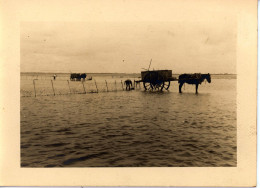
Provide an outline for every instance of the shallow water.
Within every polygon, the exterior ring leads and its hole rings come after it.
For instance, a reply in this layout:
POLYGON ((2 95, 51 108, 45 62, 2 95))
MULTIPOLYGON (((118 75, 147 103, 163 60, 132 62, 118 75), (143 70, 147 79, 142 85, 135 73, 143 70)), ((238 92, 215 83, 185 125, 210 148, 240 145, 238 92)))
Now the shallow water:
MULTIPOLYGON (((237 155, 236 140, 236 79, 212 79, 212 83, 199 85, 199 95, 194 94, 195 86, 186 85, 183 94, 179 94, 176 81, 170 88, 170 92, 146 92, 141 89, 130 91, 105 92, 95 93, 30 97, 21 97, 21 167, 28 167, 153 167, 161 167, 165 166, 182 167, 195 166, 199 167, 214 166, 236 166, 237 155)), ((25 89, 26 83, 21 81, 21 90, 25 89)))

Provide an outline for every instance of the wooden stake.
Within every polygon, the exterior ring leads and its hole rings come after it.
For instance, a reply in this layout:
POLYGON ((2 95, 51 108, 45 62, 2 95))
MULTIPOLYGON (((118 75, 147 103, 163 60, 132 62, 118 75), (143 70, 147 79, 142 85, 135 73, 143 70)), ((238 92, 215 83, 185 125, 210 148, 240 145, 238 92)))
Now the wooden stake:
POLYGON ((35 84, 35 80, 33 79, 34 90, 35 96, 36 98, 36 89, 35 84))
POLYGON ((82 81, 83 88, 84 90, 85 95, 86 93, 85 86, 84 85, 84 81, 82 81))
POLYGON ((71 93, 71 89, 69 84, 69 80, 67 80, 70 93, 71 93))
POLYGON ((124 92, 124 88, 122 80, 121 81, 122 89, 124 92))
POLYGON ((108 93, 108 88, 107 81, 105 80, 107 91, 108 93))
POLYGON ((55 92, 53 84, 53 81, 51 79, 52 87, 54 95, 55 97, 55 92))
POLYGON ((98 88, 96 83, 96 79, 95 82, 97 92, 98 94, 98 88))

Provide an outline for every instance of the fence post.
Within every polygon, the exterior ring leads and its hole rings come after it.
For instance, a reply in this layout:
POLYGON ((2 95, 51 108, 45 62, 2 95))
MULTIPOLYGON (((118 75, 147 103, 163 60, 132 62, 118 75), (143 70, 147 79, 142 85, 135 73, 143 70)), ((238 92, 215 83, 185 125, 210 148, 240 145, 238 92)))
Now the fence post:
POLYGON ((68 85, 70 93, 71 93, 71 89, 69 84, 69 80, 67 80, 68 85))
POLYGON ((117 91, 116 79, 115 82, 115 91, 117 91))
POLYGON ((96 80, 94 80, 95 82, 97 92, 98 94, 98 89, 97 85, 96 80))
POLYGON ((108 88, 107 81, 105 80, 107 91, 108 93, 108 88))
POLYGON ((53 84, 53 81, 51 79, 52 87, 54 95, 55 97, 55 92, 53 84))
POLYGON ((36 98, 36 92, 35 83, 35 79, 33 79, 34 90, 35 96, 36 98))
POLYGON ((85 95, 86 93, 85 86, 84 85, 84 81, 82 81, 83 88, 84 90, 85 95))
POLYGON ((122 90, 124 91, 123 83, 121 79, 122 90))

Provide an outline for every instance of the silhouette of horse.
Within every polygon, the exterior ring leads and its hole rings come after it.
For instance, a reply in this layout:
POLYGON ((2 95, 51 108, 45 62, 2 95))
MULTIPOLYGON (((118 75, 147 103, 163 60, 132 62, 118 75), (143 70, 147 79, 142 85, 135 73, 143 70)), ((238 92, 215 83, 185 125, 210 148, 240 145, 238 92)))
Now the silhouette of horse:
POLYGON ((124 81, 124 85, 126 85, 126 90, 131 90, 132 85, 132 81, 129 79, 128 79, 124 81))
POLYGON ((179 93, 183 93, 182 92, 181 90, 184 83, 191 84, 195 84, 196 86, 196 93, 198 93, 198 85, 202 83, 205 79, 209 82, 207 83, 211 83, 211 77, 209 73, 208 74, 204 74, 196 73, 194 74, 182 74, 180 75, 178 80, 179 86, 179 93))

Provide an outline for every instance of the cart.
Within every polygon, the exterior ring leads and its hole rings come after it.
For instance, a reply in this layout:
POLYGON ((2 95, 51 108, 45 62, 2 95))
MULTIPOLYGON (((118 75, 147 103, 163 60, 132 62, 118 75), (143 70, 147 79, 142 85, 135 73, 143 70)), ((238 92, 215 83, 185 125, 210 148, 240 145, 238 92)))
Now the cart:
POLYGON ((172 77, 172 70, 155 70, 151 71, 142 71, 141 74, 141 80, 139 80, 139 82, 143 82, 143 87, 144 85, 145 90, 152 90, 150 91, 157 90, 162 91, 164 88, 164 90, 168 90, 170 86, 171 81, 177 81, 179 80, 175 77, 172 77))
POLYGON ((87 79, 87 74, 85 73, 73 73, 71 74, 70 75, 70 80, 73 81, 79 81, 92 80, 92 77, 88 77, 87 79))

